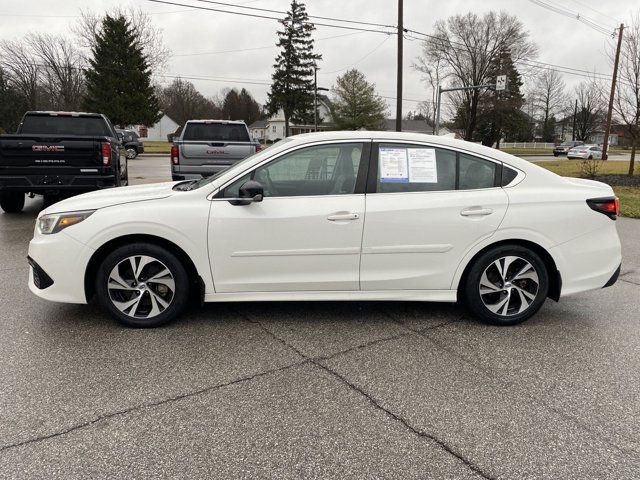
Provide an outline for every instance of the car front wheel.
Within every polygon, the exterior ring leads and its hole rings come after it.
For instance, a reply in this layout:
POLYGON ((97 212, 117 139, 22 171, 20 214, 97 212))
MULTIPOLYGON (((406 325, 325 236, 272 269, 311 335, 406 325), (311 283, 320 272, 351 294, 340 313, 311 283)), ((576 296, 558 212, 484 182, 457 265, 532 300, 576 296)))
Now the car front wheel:
POLYGON ((168 250, 157 245, 144 243, 137 243, 121 247, 107 255, 98 269, 96 279, 96 291, 99 301, 113 316, 126 325, 133 327, 156 327, 169 322, 181 314, 186 306, 189 295, 189 284, 186 270, 178 258, 168 250))
POLYGON ((477 258, 471 267, 462 285, 461 298, 474 315, 485 323, 503 326, 519 324, 532 316, 543 306, 548 290, 548 274, 544 263, 536 252, 516 244, 492 248, 477 258))
POLYGON ((129 159, 134 159, 136 158, 138 154, 137 149, 133 148, 127 148, 126 151, 126 158, 129 159))

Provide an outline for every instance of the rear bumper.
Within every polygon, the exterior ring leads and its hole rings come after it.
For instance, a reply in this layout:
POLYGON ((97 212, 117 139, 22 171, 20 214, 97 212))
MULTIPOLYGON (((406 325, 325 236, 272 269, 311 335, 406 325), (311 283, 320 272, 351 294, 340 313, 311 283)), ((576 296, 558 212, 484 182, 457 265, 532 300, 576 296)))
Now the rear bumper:
POLYGON ((233 163, 222 165, 197 166, 172 165, 172 176, 174 180, 184 180, 199 179, 210 176, 227 169, 231 167, 233 163))
POLYGON ((51 192, 70 191, 78 191, 76 192, 88 191, 111 187, 115 186, 115 175, 35 175, 0 175, 0 191, 29 193, 28 192, 43 194, 51 192))

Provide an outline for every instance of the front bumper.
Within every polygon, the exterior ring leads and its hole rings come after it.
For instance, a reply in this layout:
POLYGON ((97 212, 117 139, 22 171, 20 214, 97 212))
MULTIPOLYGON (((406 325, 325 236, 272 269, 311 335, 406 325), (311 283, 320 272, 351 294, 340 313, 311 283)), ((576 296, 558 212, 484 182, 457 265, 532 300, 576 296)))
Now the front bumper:
POLYGON ((84 283, 86 268, 94 250, 72 238, 63 231, 55 234, 43 235, 36 232, 29 245, 28 257, 30 261, 29 278, 28 282, 30 290, 36 295, 47 300, 59 302, 83 304, 87 302, 84 283), (43 271, 51 282, 48 282, 42 275, 43 271))

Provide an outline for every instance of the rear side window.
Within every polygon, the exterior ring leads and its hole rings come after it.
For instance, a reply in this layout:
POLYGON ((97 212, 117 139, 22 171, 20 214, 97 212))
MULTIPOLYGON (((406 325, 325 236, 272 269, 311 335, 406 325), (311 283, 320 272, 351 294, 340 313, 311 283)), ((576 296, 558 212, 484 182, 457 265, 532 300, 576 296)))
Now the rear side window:
POLYGON ((517 176, 518 172, 515 170, 506 166, 507 165, 503 165, 501 186, 506 186, 510 184, 517 176))
POLYGON ((107 136, 111 135, 110 130, 104 120, 100 117, 53 116, 49 115, 27 115, 24 119, 20 132, 23 134, 31 134, 35 135, 39 134, 68 135, 107 136))
POLYGON ((248 131, 245 125, 239 124, 207 123, 188 123, 185 128, 183 140, 200 141, 229 141, 250 142, 248 131))
POLYGON ((380 144, 378 151, 378 168, 376 192, 383 193, 418 192, 480 189, 485 188, 491 188, 500 185, 501 175, 501 165, 496 163, 452 150, 414 145, 380 144))

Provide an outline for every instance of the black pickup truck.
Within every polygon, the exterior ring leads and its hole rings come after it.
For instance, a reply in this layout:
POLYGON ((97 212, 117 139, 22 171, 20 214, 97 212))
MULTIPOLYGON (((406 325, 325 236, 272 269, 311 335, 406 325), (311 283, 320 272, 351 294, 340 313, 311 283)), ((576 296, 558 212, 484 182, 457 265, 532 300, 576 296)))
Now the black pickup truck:
POLYGON ((120 154, 121 143, 113 126, 106 116, 101 114, 66 112, 47 112, 33 111, 25 114, 16 134, 0 135, 0 206, 5 212, 14 213, 19 212, 24 208, 25 194, 40 194, 45 196, 45 203, 50 203, 52 199, 89 191, 129 184, 126 158, 120 154))

